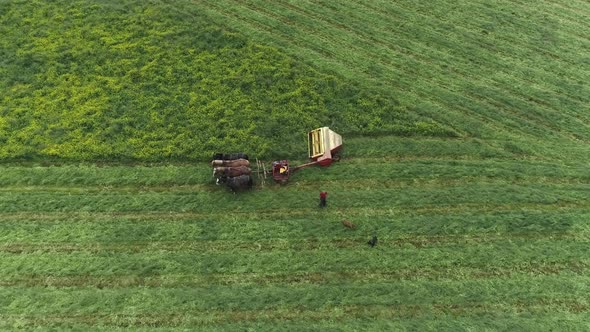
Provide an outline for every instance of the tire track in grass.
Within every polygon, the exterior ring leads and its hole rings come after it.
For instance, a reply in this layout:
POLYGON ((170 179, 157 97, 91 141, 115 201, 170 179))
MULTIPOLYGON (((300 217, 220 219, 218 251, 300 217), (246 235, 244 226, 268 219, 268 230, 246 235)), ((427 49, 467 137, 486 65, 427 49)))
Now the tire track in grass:
MULTIPOLYGON (((462 26, 469 31, 478 31, 482 24, 494 18, 500 23, 506 23, 522 30, 529 28, 528 21, 520 20, 508 20, 515 17, 519 19, 523 17, 515 15, 524 14, 537 13, 567 21, 568 25, 564 25, 559 29, 564 29, 569 34, 581 39, 586 39, 580 32, 584 27, 585 17, 575 12, 570 12, 568 16, 563 10, 551 11, 549 8, 550 4, 557 4, 557 2, 546 2, 542 4, 518 1, 504 1, 504 5, 499 2, 493 13, 500 17, 496 17, 484 16, 490 13, 490 5, 486 2, 467 1, 470 10, 459 11, 453 10, 451 15, 449 15, 448 5, 443 3, 434 3, 426 2, 428 7, 424 7, 423 3, 412 2, 413 7, 420 6, 422 12, 426 12, 431 15, 444 22, 452 20, 452 24, 462 26), (512 12, 516 7, 521 11, 518 12, 512 12), (438 4, 438 8, 432 8, 438 4), (571 16, 577 16, 576 20, 571 16), (507 10, 512 10, 509 14, 507 10)), ((380 1, 381 4, 386 5, 389 3, 380 1)))
MULTIPOLYGON (((510 86, 512 83, 504 81, 497 77, 493 77, 490 82, 494 83, 493 88, 488 88, 488 92, 495 90, 500 92, 499 96, 507 96, 513 98, 518 102, 524 104, 522 108, 531 110, 527 107, 530 103, 539 109, 531 118, 531 120, 542 121, 545 126, 554 129, 554 131, 562 131, 569 128, 569 126, 584 129, 590 119, 590 116, 580 111, 584 109, 582 102, 576 101, 567 101, 575 105, 567 107, 556 108, 546 100, 540 99, 539 94, 548 95, 556 98, 560 98, 564 95, 560 91, 548 90, 538 86, 536 82, 531 82, 531 86, 525 87, 527 89, 534 89, 534 94, 532 95, 520 90, 525 88, 520 87, 516 90, 509 90, 502 86, 510 86), (551 122, 560 122, 568 121, 566 127, 562 122, 559 127, 551 122), (551 114, 551 118, 546 117, 551 114)), ((479 93, 474 88, 472 93, 481 98, 488 98, 490 97, 479 93)), ((524 117, 532 116, 527 113, 523 113, 524 117)), ((498 102, 504 101, 506 97, 502 97, 498 102)), ((570 130, 569 132, 577 133, 570 130)))
MULTIPOLYGON (((586 132, 588 125, 584 123, 584 120, 575 115, 568 115, 557 110, 540 105, 541 111, 532 111, 529 105, 529 101, 526 97, 513 92, 504 94, 500 93, 493 97, 489 95, 489 92, 481 93, 482 89, 471 89, 471 91, 464 90, 465 95, 469 96, 474 100, 479 100, 485 105, 491 106, 496 109, 502 109, 504 113, 511 114, 513 117, 522 119, 525 123, 529 124, 534 123, 539 127, 548 129, 553 133, 567 132, 570 136, 563 136, 569 138, 573 138, 573 134, 579 135, 579 133, 586 132), (562 118, 546 118, 547 114, 557 114, 562 118), (563 121, 569 121, 570 126, 563 127, 563 121), (569 128, 576 128, 580 131, 573 131, 569 128), (556 120, 561 123, 555 124, 556 120), (519 103, 519 105, 514 104, 519 103)), ((507 92, 504 88, 488 87, 486 91, 507 92)))
MULTIPOLYGON (((536 54, 542 54, 547 55, 553 59, 564 63, 575 68, 577 64, 576 62, 572 62, 574 59, 562 59, 556 54, 552 52, 545 47, 535 46, 537 45, 528 44, 527 47, 536 54)), ((413 7, 408 7, 401 3, 396 2, 395 5, 400 7, 405 8, 406 12, 411 12, 417 15, 422 17, 426 21, 432 19, 432 15, 429 10, 428 15, 415 10, 413 7)), ((454 27, 462 30, 464 37, 472 37, 474 29, 466 28, 460 25, 454 27)), ((510 54, 519 49, 517 48, 509 47, 510 52, 508 53, 510 54)), ((508 39, 506 45, 510 45, 516 41, 508 39)), ((484 43, 480 40, 472 39, 476 45, 478 43, 484 43)), ((482 44, 483 47, 493 46, 495 45, 489 44, 482 44)), ((412 2, 411 6, 415 5, 412 2)), ((461 21, 465 23, 465 20, 461 21)))
MULTIPOLYGON (((579 28, 577 32, 582 32, 587 25, 584 24, 590 16, 590 8, 587 6, 575 6, 575 4, 583 4, 586 2, 580 1, 542 1, 538 3, 534 3, 518 0, 514 1, 511 1, 511 4, 519 6, 524 9, 529 9, 534 8, 535 11, 552 16, 557 16, 563 21, 576 23, 577 27, 579 28), (549 8, 553 8, 553 10, 549 10, 549 8)), ((581 35, 579 36, 585 38, 585 36, 581 35)))
MULTIPOLYGON (((466 11, 469 14, 450 15, 433 11, 431 7, 417 11, 421 15, 431 17, 435 17, 443 22, 450 17, 453 21, 453 27, 461 29, 465 33, 469 33, 478 32, 486 23, 490 23, 490 20, 498 19, 497 17, 485 16, 485 14, 504 14, 497 9, 491 12, 489 7, 481 3, 469 2, 469 7, 474 10, 466 11)), ((544 5, 540 7, 537 4, 528 3, 524 4, 514 1, 510 3, 510 9, 519 8, 518 14, 532 15, 542 12, 551 18, 568 22, 558 29, 565 32, 568 40, 582 40, 587 39, 580 32, 584 29, 583 19, 576 20, 569 16, 564 17, 560 16, 564 11, 550 12, 545 11, 548 7, 544 5), (531 7, 537 5, 534 11, 531 7)), ((518 48, 509 47, 517 41, 511 38, 514 34, 504 34, 500 35, 494 35, 497 42, 490 46, 498 47, 497 41, 503 42, 502 46, 508 46, 508 50, 518 51, 518 48)), ((521 17, 517 16, 517 20, 512 20, 506 25, 510 27, 514 26, 518 31, 522 31, 531 29, 530 21, 524 21, 521 17)), ((528 45, 536 54, 543 53, 547 54, 553 59, 562 59, 556 54, 550 52, 547 47, 532 45, 528 45)), ((418 4, 412 3, 412 8, 405 8, 412 11, 418 4)), ((575 54, 570 54, 571 58, 566 60, 575 60, 575 54)), ((513 18, 515 16, 505 15, 503 18, 507 21, 506 17, 513 18)), ((503 53, 510 56, 513 52, 503 53)), ((538 23, 537 20, 532 22, 538 23)), ((506 32, 505 29, 500 31, 506 32)), ((577 63, 569 63, 573 65, 577 63)))
MULTIPOLYGON (((373 13, 379 13, 382 19, 391 16, 391 12, 384 11, 383 7, 378 8, 369 4, 365 2, 361 2, 356 5, 366 8, 373 13)), ((474 29, 472 28, 463 28, 462 30, 463 34, 470 34, 464 37, 472 37, 474 29)), ((505 40, 506 44, 510 51, 511 55, 514 48, 510 46, 515 44, 515 40, 505 40)), ((459 62, 463 64, 468 64, 465 62, 461 62, 462 58, 458 58, 454 57, 452 62, 455 64, 459 62)), ((405 12, 411 12, 415 11, 413 6, 411 10, 406 8, 405 12)), ((544 72, 544 74, 551 75, 557 77, 551 72, 544 72)), ((481 79, 481 77, 472 76, 471 79, 481 79)), ((527 81, 527 77, 520 77, 518 78, 527 81)), ((428 18, 432 16, 432 12, 429 12, 428 18)), ((451 55, 441 53, 440 55, 450 56, 451 55)), ((399 33, 404 33, 404 30, 400 30, 399 33)), ((411 36, 407 36, 406 40, 407 39, 411 39, 411 36)), ((497 41, 493 45, 498 46, 497 41)), ((473 17, 470 17, 471 21, 473 21, 473 17)), ((356 11, 360 13, 365 11, 356 11)), ((457 28, 458 26, 454 25, 453 27, 457 28)), ((479 42, 478 40, 474 40, 474 42, 479 42)), ((391 5, 389 2, 386 6, 391 5)), ((499 66, 497 67, 501 68, 504 66, 499 66)), ((417 4, 413 4, 414 7, 417 4)), ((445 23, 442 20, 441 23, 445 23)), ((463 72, 462 74, 468 74, 463 72)))
MULTIPOLYGON (((563 116, 568 116, 566 117, 582 120, 579 113, 575 113, 574 115, 568 114, 563 114, 563 112, 555 112, 554 107, 548 108, 550 109, 545 108, 544 111, 546 113, 552 113, 556 115, 563 116)), ((517 97, 522 101, 526 103, 530 102, 529 98, 524 98, 524 96, 519 97, 517 91, 502 89, 507 92, 506 96, 517 97)), ((511 79, 515 79, 514 72, 506 74, 510 75, 511 79)), ((498 85, 500 83, 494 78, 491 79, 496 83, 490 86, 498 85)), ((489 79, 485 78, 486 79, 479 78, 478 81, 489 81, 489 79)), ((544 75, 551 75, 548 72, 544 75)), ((534 84, 538 84, 540 82, 534 82, 534 84)), ((524 114, 529 117, 528 113, 524 114)), ((489 82, 485 84, 490 84, 489 82)))

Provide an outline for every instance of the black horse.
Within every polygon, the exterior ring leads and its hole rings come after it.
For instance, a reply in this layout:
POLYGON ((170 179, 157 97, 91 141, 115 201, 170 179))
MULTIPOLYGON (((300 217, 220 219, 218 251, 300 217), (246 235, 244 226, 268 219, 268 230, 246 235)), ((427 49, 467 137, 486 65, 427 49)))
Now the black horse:
POLYGON ((240 152, 241 153, 230 153, 226 154, 222 153, 217 153, 213 156, 212 160, 229 160, 244 159, 249 160, 248 155, 240 152))
POLYGON ((239 176, 233 177, 229 177, 225 180, 227 184, 234 193, 241 191, 244 191, 252 188, 253 184, 253 180, 251 176, 249 175, 241 175, 239 176))
POLYGON ((227 167, 219 166, 214 168, 213 174, 216 179, 216 184, 226 183, 228 178, 235 177, 243 175, 251 175, 251 169, 245 166, 235 167, 227 167))

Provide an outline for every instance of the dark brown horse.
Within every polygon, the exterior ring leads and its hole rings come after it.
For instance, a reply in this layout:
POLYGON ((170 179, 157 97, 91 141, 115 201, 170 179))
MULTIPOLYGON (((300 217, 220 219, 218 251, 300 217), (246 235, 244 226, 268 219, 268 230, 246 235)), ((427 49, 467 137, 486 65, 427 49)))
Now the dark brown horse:
POLYGON ((251 170, 250 168, 245 166, 233 167, 228 167, 220 166, 218 167, 214 167, 213 175, 218 178, 223 176, 226 177, 234 177, 242 175, 249 175, 251 174, 251 170))
POLYGON ((242 175, 240 176, 227 178, 227 184, 231 189, 234 193, 241 191, 247 190, 252 188, 253 184, 253 181, 250 175, 242 175))
POLYGON ((248 167, 250 164, 248 160, 244 159, 237 159, 235 160, 213 160, 210 164, 214 167, 222 166, 227 167, 238 167, 243 166, 248 167))

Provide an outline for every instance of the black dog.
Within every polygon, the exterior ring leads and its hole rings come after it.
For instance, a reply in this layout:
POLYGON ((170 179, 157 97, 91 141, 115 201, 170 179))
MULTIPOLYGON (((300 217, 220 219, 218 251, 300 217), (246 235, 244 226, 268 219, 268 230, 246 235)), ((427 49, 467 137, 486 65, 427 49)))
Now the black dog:
POLYGON ((374 247, 377 243, 378 239, 377 241, 377 236, 375 235, 373 235, 372 239, 368 241, 368 244, 372 247, 374 247))

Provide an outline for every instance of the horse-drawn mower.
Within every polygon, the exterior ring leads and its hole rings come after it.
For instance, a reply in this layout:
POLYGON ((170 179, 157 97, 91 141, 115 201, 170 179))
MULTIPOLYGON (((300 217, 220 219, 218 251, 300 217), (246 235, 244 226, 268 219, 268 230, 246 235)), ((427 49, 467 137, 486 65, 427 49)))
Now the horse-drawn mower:
POLYGON ((290 175, 301 169, 314 165, 326 166, 330 166, 333 161, 339 161, 342 148, 342 137, 327 127, 322 127, 313 130, 308 133, 308 153, 310 162, 293 167, 291 167, 288 160, 279 160, 273 162, 271 168, 267 170, 263 163, 257 160, 258 171, 252 171, 249 167, 250 163, 247 156, 241 153, 235 154, 217 154, 212 162, 214 169, 214 175, 217 179, 217 184, 226 183, 235 191, 240 188, 250 188, 252 184, 251 172, 259 175, 261 182, 264 183, 267 176, 271 176, 274 181, 281 184, 287 183, 290 175))

